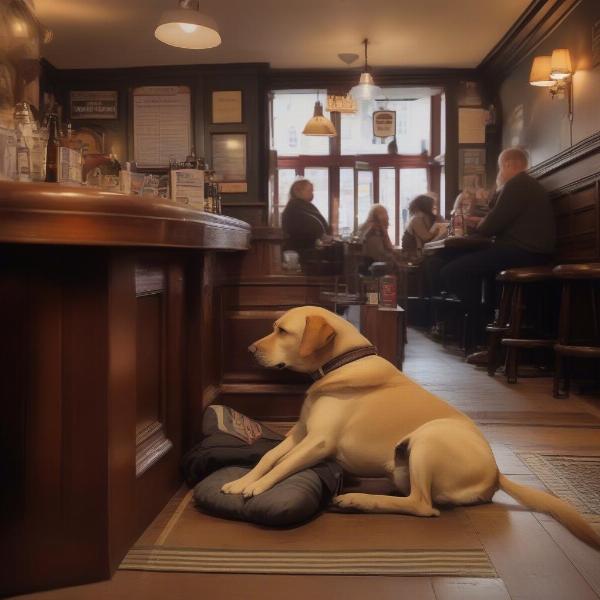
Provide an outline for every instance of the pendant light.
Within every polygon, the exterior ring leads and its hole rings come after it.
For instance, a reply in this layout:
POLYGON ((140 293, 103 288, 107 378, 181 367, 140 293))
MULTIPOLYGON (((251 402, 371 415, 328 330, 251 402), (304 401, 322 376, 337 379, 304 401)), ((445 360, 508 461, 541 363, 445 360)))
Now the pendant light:
POLYGON ((155 31, 155 37, 165 44, 180 48, 191 49, 205 49, 217 47, 221 44, 221 39, 216 22, 210 17, 199 12, 199 0, 179 0, 179 8, 163 11, 155 31))
POLYGON ((319 100, 319 96, 317 92, 317 99, 315 103, 313 116, 307 123, 304 128, 302 134, 310 136, 320 136, 335 137, 337 134, 335 127, 329 119, 324 116, 323 111, 323 106, 319 100))
POLYGON ((350 94, 357 100, 361 101, 372 101, 378 96, 382 94, 381 89, 375 85, 373 78, 369 70, 367 59, 367 52, 368 38, 363 39, 365 60, 364 71, 361 73, 359 83, 350 90, 350 94))

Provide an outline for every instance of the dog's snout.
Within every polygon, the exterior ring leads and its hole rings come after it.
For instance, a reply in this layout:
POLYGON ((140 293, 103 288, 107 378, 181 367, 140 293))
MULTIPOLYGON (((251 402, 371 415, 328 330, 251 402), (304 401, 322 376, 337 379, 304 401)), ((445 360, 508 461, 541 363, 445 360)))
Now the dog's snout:
POLYGON ((257 350, 257 346, 255 344, 251 344, 248 348, 248 350, 251 354, 255 354, 257 350))

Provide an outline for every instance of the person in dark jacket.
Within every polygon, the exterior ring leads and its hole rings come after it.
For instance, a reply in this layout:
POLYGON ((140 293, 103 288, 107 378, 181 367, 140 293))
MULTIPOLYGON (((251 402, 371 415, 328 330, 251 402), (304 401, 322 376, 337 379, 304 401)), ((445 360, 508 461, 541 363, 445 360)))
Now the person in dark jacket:
POLYGON ((289 192, 289 200, 282 214, 282 228, 289 238, 285 244, 285 249, 297 251, 302 256, 306 251, 315 247, 315 242, 319 239, 326 239, 331 232, 330 226, 317 207, 312 204, 313 197, 313 184, 308 180, 302 179, 293 183, 289 192))
POLYGON ((482 277, 494 274, 508 268, 534 266, 548 263, 555 248, 556 238, 554 211, 550 200, 541 184, 527 173, 528 161, 527 153, 519 148, 508 148, 501 153, 498 161, 499 167, 497 182, 499 190, 494 199, 495 203, 488 214, 478 225, 475 234, 495 239, 495 243, 488 248, 465 254, 447 263, 439 273, 447 291, 456 295, 467 304, 477 303, 480 296, 480 282, 482 277))

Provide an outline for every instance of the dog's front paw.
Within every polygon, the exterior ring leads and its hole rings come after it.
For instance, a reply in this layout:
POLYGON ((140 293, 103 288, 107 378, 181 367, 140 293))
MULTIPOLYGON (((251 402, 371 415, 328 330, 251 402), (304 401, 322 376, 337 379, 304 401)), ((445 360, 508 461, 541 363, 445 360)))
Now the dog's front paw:
POLYGON ((267 481, 261 479, 257 481, 248 485, 243 489, 242 493, 245 498, 249 498, 260 494, 266 491, 272 487, 272 484, 267 481))
POLYGON ((228 494, 241 494, 249 483, 247 478, 242 477, 236 480, 230 482, 223 485, 221 489, 222 492, 228 494))
POLYGON ((331 502, 334 507, 341 510, 354 511, 363 511, 368 509, 367 502, 365 498, 366 494, 354 493, 346 493, 334 497, 331 502))

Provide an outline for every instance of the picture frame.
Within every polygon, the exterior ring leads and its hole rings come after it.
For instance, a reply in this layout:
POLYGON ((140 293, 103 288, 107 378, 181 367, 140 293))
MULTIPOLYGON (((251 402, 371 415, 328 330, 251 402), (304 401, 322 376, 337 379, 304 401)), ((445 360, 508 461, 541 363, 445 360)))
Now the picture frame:
MULTIPOLYGON (((211 146, 212 166, 215 172, 217 182, 221 183, 246 183, 247 179, 247 137, 246 133, 213 133, 211 136, 211 146)), ((241 185, 239 188, 241 193, 241 185)))
POLYGON ((389 110, 374 111, 372 116, 373 130, 373 135, 376 137, 383 138, 394 137, 396 134, 396 112, 389 110))
POLYGON ((212 124, 238 124, 243 123, 243 94, 241 90, 223 90, 212 92, 212 124))
POLYGON ((118 118, 118 91, 102 91, 70 90, 70 116, 71 120, 77 120, 100 119, 105 120, 118 118))

